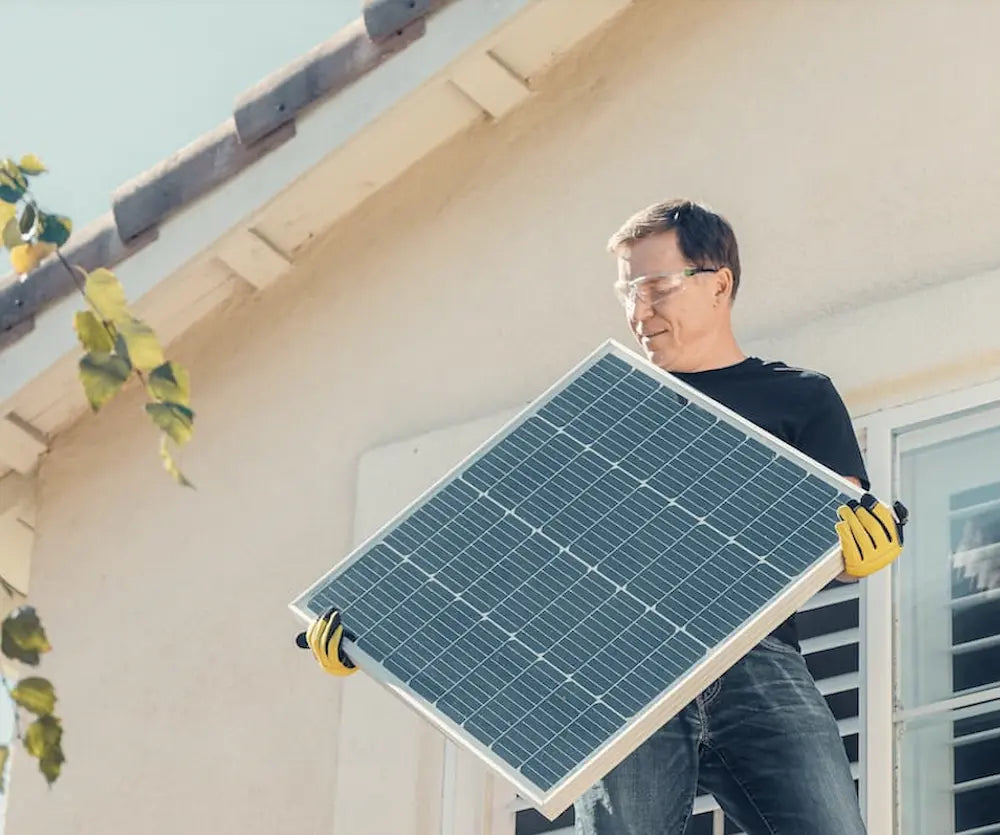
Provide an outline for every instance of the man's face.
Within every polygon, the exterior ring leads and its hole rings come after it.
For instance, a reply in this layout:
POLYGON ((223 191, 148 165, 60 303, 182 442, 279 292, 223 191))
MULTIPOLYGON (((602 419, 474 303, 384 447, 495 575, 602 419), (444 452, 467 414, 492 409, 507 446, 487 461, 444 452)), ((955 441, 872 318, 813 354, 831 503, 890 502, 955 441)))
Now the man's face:
POLYGON ((675 231, 670 231, 640 239, 619 251, 619 286, 636 279, 645 278, 636 285, 637 291, 625 308, 630 328, 651 362, 668 371, 694 371, 701 358, 710 351, 716 338, 725 333, 724 326, 729 314, 727 274, 720 271, 683 276, 685 269, 718 266, 713 264, 693 264, 681 253, 675 231))

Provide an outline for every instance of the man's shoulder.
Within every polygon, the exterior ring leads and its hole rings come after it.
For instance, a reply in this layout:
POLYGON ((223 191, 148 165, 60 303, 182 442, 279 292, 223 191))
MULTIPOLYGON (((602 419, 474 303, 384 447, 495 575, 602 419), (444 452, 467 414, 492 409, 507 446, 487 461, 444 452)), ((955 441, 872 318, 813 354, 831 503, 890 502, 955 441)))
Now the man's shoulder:
POLYGON ((793 380, 799 380, 816 385, 824 386, 832 384, 831 377, 817 370, 790 365, 780 360, 762 360, 760 362, 761 371, 775 375, 780 379, 793 380))
POLYGON ((763 387, 779 400, 785 406, 812 412, 825 410, 840 399, 840 395, 830 376, 818 370, 791 365, 779 360, 766 360, 760 364, 763 387))

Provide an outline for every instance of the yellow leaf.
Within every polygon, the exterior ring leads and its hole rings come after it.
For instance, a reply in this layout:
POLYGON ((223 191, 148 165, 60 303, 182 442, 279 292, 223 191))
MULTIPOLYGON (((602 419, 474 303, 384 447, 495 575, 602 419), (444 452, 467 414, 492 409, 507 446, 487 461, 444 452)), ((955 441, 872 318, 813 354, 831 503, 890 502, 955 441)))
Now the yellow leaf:
POLYGON ((125 352, 134 367, 142 371, 149 371, 165 363, 163 350, 154 331, 142 320, 131 317, 116 324, 118 333, 124 343, 125 352))
POLYGON ((179 485, 194 488, 194 486, 184 475, 180 470, 171 453, 169 446, 169 437, 165 434, 161 438, 160 453, 164 467, 179 485))
POLYGON ((91 352, 104 353, 111 353, 113 346, 112 338, 106 326, 97 318, 93 312, 88 310, 77 312, 74 317, 74 329, 84 350, 91 352))
POLYGON ((11 264, 15 272, 21 275, 28 273, 34 266, 30 252, 30 245, 23 244, 10 250, 10 258, 11 264))
POLYGON ((0 200, 0 228, 4 228, 10 219, 17 217, 17 209, 16 205, 0 200))
POLYGON ((48 747, 59 743, 61 737, 60 720, 55 717, 46 717, 48 721, 36 721, 30 724, 24 734, 24 745, 29 754, 40 758, 48 747))
POLYGON ((45 166, 35 154, 27 154, 20 159, 19 166, 24 173, 31 175, 41 174, 47 170, 45 166))
POLYGON ((10 249, 10 258, 12 266, 15 272, 21 275, 25 275, 33 270, 48 253, 44 249, 32 244, 23 244, 10 249))
POLYGON ((21 232, 18 220, 15 218, 11 218, 2 227, 2 232, 0 236, 3 246, 12 251, 25 243, 24 239, 21 232))
POLYGON ((39 768, 49 784, 55 781, 58 777, 65 759, 61 746, 62 736, 61 720, 51 714, 40 717, 30 724, 24 733, 23 742, 26 752, 39 759, 39 768))
POLYGON ((56 700, 54 688, 49 680, 38 677, 28 677, 20 680, 10 693, 15 702, 27 710, 40 716, 53 714, 56 700))
POLYGON ((56 249, 51 244, 35 243, 16 246, 10 250, 10 259, 15 272, 24 275, 30 272, 56 249))
POLYGON ((0 161, 0 175, 4 178, 2 181, 4 185, 11 185, 23 190, 27 188, 27 183, 22 172, 12 159, 6 158, 0 161))
POLYGON ((117 278, 111 271, 101 268, 94 271, 87 275, 85 283, 85 293, 88 301, 100 318, 106 321, 119 322, 131 318, 123 287, 117 278))

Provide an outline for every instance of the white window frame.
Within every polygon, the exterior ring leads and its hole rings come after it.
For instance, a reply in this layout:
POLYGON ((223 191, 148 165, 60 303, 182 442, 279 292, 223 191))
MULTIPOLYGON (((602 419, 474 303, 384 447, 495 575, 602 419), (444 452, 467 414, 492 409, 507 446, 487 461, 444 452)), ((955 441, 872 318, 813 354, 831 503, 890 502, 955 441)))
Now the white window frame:
MULTIPOLYGON (((895 692, 897 648, 892 571, 877 572, 863 582, 861 592, 860 625, 862 637, 859 666, 861 700, 859 754, 860 777, 859 786, 861 804, 868 831, 874 833, 898 833, 900 797, 895 763, 899 736, 896 725, 899 713, 895 692)), ((854 420, 855 428, 866 436, 867 465, 873 492, 889 503, 898 496, 898 438, 904 433, 937 421, 956 419, 980 410, 1000 405, 1000 381, 993 381, 864 415, 854 420)))

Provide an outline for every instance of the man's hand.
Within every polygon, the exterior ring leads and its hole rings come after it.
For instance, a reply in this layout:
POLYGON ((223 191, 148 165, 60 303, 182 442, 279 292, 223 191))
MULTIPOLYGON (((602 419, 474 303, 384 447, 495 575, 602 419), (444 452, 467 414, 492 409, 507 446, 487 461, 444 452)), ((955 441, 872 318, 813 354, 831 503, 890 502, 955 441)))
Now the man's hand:
POLYGON ((335 608, 331 608, 311 624, 307 631, 298 634, 296 642, 299 647, 310 649, 323 670, 332 675, 343 677, 355 673, 357 669, 353 662, 349 659, 343 649, 344 628, 341 622, 340 614, 335 608))
POLYGON ((893 562, 903 550, 903 527, 908 519, 908 512, 901 502, 895 502, 892 511, 869 493, 865 493, 859 502, 852 500, 838 509, 839 522, 835 526, 840 540, 845 562, 845 573, 851 578, 865 577, 893 562))

